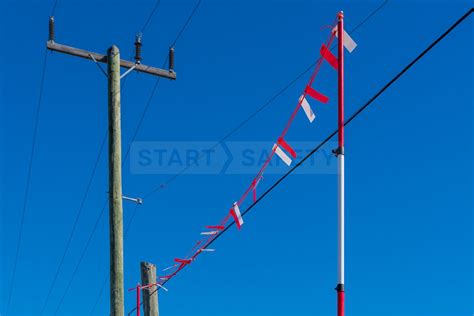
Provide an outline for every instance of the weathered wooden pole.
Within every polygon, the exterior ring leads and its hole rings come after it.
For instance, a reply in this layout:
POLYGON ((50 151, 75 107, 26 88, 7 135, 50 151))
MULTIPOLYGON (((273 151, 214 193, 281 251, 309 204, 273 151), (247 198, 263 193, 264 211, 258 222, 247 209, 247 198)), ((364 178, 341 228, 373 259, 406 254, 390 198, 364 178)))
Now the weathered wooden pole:
POLYGON ((119 50, 115 45, 108 49, 107 59, 108 69, 108 118, 109 140, 109 223, 110 245, 110 313, 113 316, 124 316, 124 295, 123 272, 123 220, 122 197, 121 143, 121 126, 120 103, 120 55, 119 50))
MULTIPOLYGON (((143 304, 144 312, 144 316, 159 316, 158 299, 158 295, 157 286, 150 286, 142 289, 143 304)), ((156 265, 146 262, 140 262, 141 278, 141 282, 142 286, 156 283, 156 265)))

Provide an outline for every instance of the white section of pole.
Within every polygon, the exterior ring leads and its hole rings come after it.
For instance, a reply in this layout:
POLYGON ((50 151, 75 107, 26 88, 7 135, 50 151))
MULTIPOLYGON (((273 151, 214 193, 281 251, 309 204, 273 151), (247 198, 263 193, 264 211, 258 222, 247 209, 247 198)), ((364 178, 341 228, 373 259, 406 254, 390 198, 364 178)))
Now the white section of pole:
POLYGON ((344 154, 340 154, 337 156, 338 162, 338 284, 344 284, 344 227, 345 224, 344 219, 345 204, 344 197, 344 189, 345 185, 344 180, 344 154))

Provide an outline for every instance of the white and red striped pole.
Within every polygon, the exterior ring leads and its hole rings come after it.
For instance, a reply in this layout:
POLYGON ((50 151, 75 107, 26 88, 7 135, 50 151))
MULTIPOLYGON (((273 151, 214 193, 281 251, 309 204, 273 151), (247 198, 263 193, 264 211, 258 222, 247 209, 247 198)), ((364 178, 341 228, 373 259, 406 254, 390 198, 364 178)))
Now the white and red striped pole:
POLYGON ((338 50, 338 147, 336 151, 336 154, 338 162, 338 281, 336 289, 337 293, 337 316, 344 316, 344 210, 345 206, 344 201, 344 41, 344 32, 343 13, 341 10, 337 16, 338 24, 337 28, 338 50))

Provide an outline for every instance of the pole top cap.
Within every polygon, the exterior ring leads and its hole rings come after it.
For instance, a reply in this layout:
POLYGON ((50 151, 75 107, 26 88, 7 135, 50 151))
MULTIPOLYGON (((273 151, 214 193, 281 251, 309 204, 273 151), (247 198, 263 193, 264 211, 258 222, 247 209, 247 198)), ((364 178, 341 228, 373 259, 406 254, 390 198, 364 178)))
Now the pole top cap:
POLYGON ((108 50, 109 52, 114 54, 119 53, 119 49, 116 45, 112 45, 108 50))
POLYGON ((337 15, 338 19, 342 19, 344 17, 344 13, 341 9, 341 11, 339 11, 337 15))

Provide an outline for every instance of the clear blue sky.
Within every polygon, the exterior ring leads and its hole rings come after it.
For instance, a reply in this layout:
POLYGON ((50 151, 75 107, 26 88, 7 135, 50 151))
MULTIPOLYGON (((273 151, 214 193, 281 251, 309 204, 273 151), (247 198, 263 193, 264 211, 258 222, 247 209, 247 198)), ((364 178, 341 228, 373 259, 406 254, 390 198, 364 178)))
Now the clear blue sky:
MULTIPOLYGON (((410 315, 471 315, 474 311, 473 278, 473 24, 471 16, 386 92, 346 129, 346 296, 347 314, 355 316, 410 315)), ((353 28, 383 1, 228 1, 204 0, 176 46, 177 82, 161 81, 137 137, 137 141, 218 141, 314 61, 328 32, 320 27, 332 22, 338 10, 344 9, 347 29, 353 28)), ((215 244, 216 252, 202 256, 168 285, 169 293, 160 293, 160 309, 164 316, 203 315, 207 316, 334 315, 336 275, 336 174, 291 175, 247 216, 243 230, 232 229, 215 244)), ((107 126, 105 78, 92 62, 55 53, 49 56, 22 241, 9 315, 38 315, 58 265, 107 126)), ((22 210, 51 1, 1 1, 1 87, 0 314, 5 313, 22 210)), ((182 175, 162 191, 149 197, 139 210, 125 242, 125 288, 131 287, 139 281, 139 262, 144 259, 164 268, 175 257, 184 256, 198 237, 203 226, 218 222, 251 181, 252 174, 182 175)), ((470 7, 470 1, 391 1, 352 35, 360 46, 346 58, 346 109, 351 114, 470 7)), ((56 12, 56 41, 102 53, 115 42, 127 59, 132 53, 134 34, 140 30, 155 2, 151 0, 71 1, 59 0, 56 12)), ((60 315, 89 315, 108 269, 108 216, 103 218, 60 310, 60 315)), ((107 183, 106 155, 104 151, 58 281, 44 313, 52 316, 106 197, 107 183)), ((163 1, 144 33, 144 63, 160 66, 170 45, 195 4, 195 0, 163 1)), ((278 136, 308 78, 306 74, 228 141, 273 141, 278 136)), ((312 126, 300 114, 288 139, 317 143, 336 127, 336 75, 326 66, 317 80, 318 87, 332 98, 329 105, 315 105, 318 117, 312 126)), ((122 95, 123 148, 127 148, 156 79, 143 74, 131 74, 122 95)), ((141 196, 168 178, 167 174, 133 174, 127 162, 124 168, 124 195, 141 196)), ((98 315, 108 315, 108 288, 94 312, 98 315)), ((261 185, 262 190, 275 181, 279 175, 267 175, 261 185)), ((124 202, 124 216, 127 223, 135 206, 124 202)), ((126 312, 134 306, 134 293, 126 293, 126 312)))

